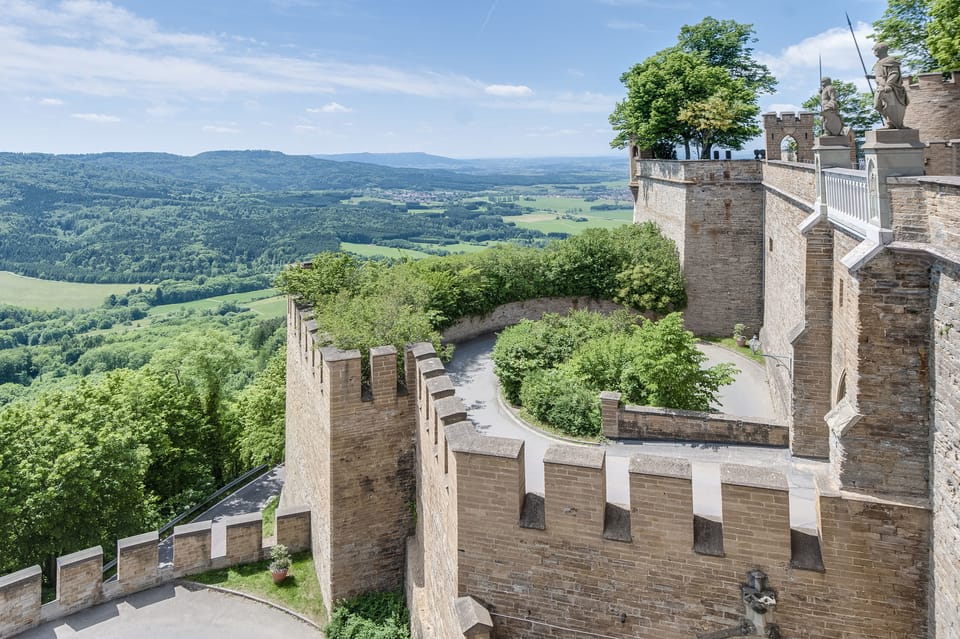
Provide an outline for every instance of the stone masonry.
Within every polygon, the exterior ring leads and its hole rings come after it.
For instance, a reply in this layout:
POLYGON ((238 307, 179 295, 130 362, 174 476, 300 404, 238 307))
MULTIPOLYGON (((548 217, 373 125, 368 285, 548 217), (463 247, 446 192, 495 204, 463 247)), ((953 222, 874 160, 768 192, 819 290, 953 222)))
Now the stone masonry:
POLYGON ((685 322, 688 329, 699 334, 722 336, 731 335, 735 324, 742 323, 755 333, 762 324, 762 262, 761 163, 748 161, 644 161, 637 164, 635 222, 654 220, 664 233, 676 243, 685 280, 688 300, 685 322))

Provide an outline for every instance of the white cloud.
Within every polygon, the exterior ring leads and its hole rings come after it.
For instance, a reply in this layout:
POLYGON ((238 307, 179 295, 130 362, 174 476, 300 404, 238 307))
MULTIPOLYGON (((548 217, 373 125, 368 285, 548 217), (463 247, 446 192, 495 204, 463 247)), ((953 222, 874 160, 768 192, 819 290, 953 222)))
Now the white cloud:
POLYGON ((352 109, 336 102, 330 102, 318 108, 307 108, 306 111, 310 113, 347 113, 352 111, 352 109))
POLYGON ((241 133, 239 129, 235 128, 235 125, 228 126, 220 125, 204 125, 201 130, 206 133, 225 134, 234 134, 241 133))
POLYGON ((60 106, 64 104, 63 100, 55 98, 43 98, 39 100, 39 104, 43 106, 60 106))
POLYGON ((533 95, 533 90, 527 86, 520 85, 492 84, 485 87, 484 91, 486 94, 501 97, 527 97, 533 95))
POLYGON ((98 123, 114 123, 121 122, 120 118, 112 115, 96 113, 73 113, 70 117, 86 121, 98 123))
POLYGON ((5 20, 0 27, 0 83, 8 89, 24 92, 57 92, 104 96, 119 96, 153 102, 181 99, 222 100, 232 94, 243 93, 249 97, 270 94, 322 94, 344 89, 381 93, 397 93, 429 97, 474 97, 483 93, 484 84, 463 75, 422 70, 409 70, 374 64, 358 64, 335 59, 318 59, 285 54, 251 52, 247 47, 233 51, 233 37, 168 31, 113 4, 91 0, 66 0, 49 8, 21 0, 0 0, 5 20))
MULTIPOLYGON (((780 90, 807 90, 811 95, 817 92, 819 85, 819 65, 822 58, 823 73, 837 79, 856 82, 859 87, 866 91, 866 84, 855 44, 848 28, 837 27, 804 39, 796 44, 789 45, 776 54, 758 52, 756 56, 761 63, 767 65, 780 82, 780 90)), ((872 33, 872 26, 859 22, 854 29, 868 68, 872 65, 871 42, 868 38, 872 33)))
POLYGON ((807 110, 798 105, 789 103, 771 103, 761 110, 764 113, 768 113, 773 112, 780 113, 791 112, 796 113, 807 110))

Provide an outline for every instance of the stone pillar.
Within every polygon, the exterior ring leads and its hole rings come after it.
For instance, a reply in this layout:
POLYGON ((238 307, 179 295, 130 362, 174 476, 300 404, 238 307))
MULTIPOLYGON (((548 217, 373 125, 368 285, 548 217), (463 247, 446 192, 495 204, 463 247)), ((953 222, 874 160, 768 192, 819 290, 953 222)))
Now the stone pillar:
POLYGON ((816 168, 816 211, 823 216, 827 215, 827 204, 825 178, 821 169, 834 168, 850 168, 850 161, 851 153, 849 137, 841 136, 819 136, 813 148, 816 168))
POLYGON ((924 175, 923 162, 924 145, 919 138, 919 131, 915 129, 880 129, 866 132, 864 151, 867 175, 868 203, 871 223, 883 229, 892 229, 892 218, 889 193, 887 186, 887 177, 920 176, 924 175))
POLYGON ((619 404, 621 397, 621 393, 614 391, 604 391, 600 393, 601 412, 602 432, 605 437, 614 439, 620 437, 619 420, 619 404))

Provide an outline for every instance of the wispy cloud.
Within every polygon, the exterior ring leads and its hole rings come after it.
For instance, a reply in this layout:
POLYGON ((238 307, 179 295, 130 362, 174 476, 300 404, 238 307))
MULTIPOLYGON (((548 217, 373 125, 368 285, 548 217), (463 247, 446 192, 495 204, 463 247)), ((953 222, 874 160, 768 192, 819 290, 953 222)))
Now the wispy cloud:
POLYGON ((530 87, 523 85, 492 84, 485 87, 484 91, 486 94, 501 97, 525 97, 532 96, 534 92, 530 87))
POLYGON ((221 100, 232 94, 321 94, 343 89, 445 98, 477 96, 483 92, 485 84, 465 76, 428 70, 407 70, 390 66, 267 53, 252 55, 246 46, 242 53, 231 49, 236 46, 230 36, 199 34, 162 30, 157 24, 110 3, 93 0, 66 0, 49 8, 20 0, 0 0, 5 22, 0 27, 0 82, 7 88, 24 91, 45 91, 131 98, 152 101, 182 99, 221 100))
POLYGON ((113 123, 122 122, 121 118, 112 115, 97 113, 74 113, 70 115, 73 118, 96 123, 113 123))
POLYGON ((234 123, 230 125, 205 125, 202 127, 202 131, 207 133, 222 134, 236 134, 241 133, 234 123))
POLYGON ((547 97, 521 101, 493 101, 487 105, 495 108, 537 110, 558 114, 587 113, 606 114, 612 111, 616 103, 620 98, 614 96, 589 92, 563 92, 547 97))
POLYGON ((63 100, 56 98, 43 98, 38 101, 40 105, 45 106, 60 106, 64 104, 63 100))
POLYGON ((485 30, 490 21, 497 6, 499 0, 493 0, 491 5, 480 28, 481 35, 485 30))
POLYGON ((330 102, 318 108, 307 108, 306 111, 310 113, 347 113, 352 111, 352 109, 336 102, 330 102))
MULTIPOLYGON (((863 90, 867 89, 866 82, 863 77, 863 72, 853 39, 848 28, 836 27, 804 39, 798 43, 786 47, 776 54, 758 52, 756 56, 759 61, 768 66, 773 74, 779 79, 782 90, 795 90, 808 87, 810 94, 815 94, 819 86, 819 62, 822 57, 824 74, 846 81, 854 81, 863 90)), ((856 24, 854 31, 864 55, 864 60, 868 67, 872 64, 873 59, 870 53, 868 36, 873 33, 871 25, 861 22, 856 24)))

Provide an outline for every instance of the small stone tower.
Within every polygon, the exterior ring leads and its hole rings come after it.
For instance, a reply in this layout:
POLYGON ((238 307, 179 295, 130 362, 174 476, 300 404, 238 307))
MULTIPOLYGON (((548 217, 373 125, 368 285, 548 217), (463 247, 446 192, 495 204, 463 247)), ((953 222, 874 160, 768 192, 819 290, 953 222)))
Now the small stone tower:
POLYGON ((813 129, 814 121, 814 114, 810 112, 801 112, 796 114, 792 112, 785 112, 779 115, 775 113, 766 113, 762 115, 766 144, 766 159, 771 160, 782 160, 781 145, 785 137, 791 136, 797 143, 797 154, 796 161, 812 163, 814 159, 813 146, 815 141, 813 129))

